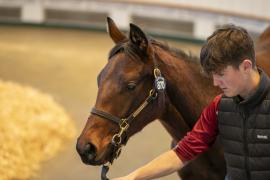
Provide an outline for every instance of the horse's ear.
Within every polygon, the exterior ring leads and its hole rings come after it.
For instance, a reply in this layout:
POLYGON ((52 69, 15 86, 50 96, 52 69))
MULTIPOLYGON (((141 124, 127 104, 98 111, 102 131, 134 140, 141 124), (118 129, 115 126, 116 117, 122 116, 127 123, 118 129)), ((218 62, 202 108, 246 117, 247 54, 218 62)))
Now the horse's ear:
POLYGON ((132 44, 133 44, 139 48, 141 50, 146 53, 147 53, 148 49, 148 40, 144 32, 137 26, 131 23, 130 26, 130 33, 129 38, 132 44))
POLYGON ((112 39, 116 44, 122 42, 126 41, 127 39, 127 38, 124 33, 121 32, 114 22, 110 17, 107 17, 107 30, 109 34, 112 39))

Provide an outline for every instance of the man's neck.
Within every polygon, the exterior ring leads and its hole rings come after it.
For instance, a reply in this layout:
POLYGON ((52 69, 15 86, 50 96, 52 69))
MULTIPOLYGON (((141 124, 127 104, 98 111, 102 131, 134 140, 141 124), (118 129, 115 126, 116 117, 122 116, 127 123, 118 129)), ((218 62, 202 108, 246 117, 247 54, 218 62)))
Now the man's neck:
POLYGON ((255 93, 259 85, 260 81, 260 75, 258 71, 259 70, 256 70, 252 71, 252 73, 249 78, 251 79, 248 82, 247 80, 248 85, 247 83, 247 88, 245 92, 243 92, 240 96, 244 99, 246 99, 255 93))

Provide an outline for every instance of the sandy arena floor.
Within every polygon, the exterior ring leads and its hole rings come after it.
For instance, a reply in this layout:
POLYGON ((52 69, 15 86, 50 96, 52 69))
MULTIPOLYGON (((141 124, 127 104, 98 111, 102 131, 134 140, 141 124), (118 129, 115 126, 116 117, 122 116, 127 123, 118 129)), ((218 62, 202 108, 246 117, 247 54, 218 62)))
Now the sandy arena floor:
MULTIPOLYGON (((95 101, 97 91, 96 76, 107 61, 107 55, 113 44, 109 37, 106 33, 77 30, 64 29, 21 27, 13 27, 0 25, 0 79, 13 81, 32 86, 44 92, 52 95, 58 103, 63 106, 74 120, 77 126, 79 135, 84 126, 90 110, 95 101)), ((170 137, 157 120, 155 122, 146 127, 142 132, 131 138, 127 145, 123 150, 119 159, 115 161, 113 166, 110 171, 109 177, 122 176, 149 161, 164 151, 168 150, 170 143, 170 137)), ((43 163, 43 168, 37 177, 32 178, 32 180, 100 180, 100 168, 84 165, 77 154, 75 148, 76 138, 72 142, 68 142, 67 148, 63 152, 47 162, 43 163)), ((199 47, 194 45, 169 42, 170 45, 176 47, 186 50, 190 50, 198 55, 199 47)), ((179 180, 178 176, 175 174, 160 179, 165 180, 179 180)))

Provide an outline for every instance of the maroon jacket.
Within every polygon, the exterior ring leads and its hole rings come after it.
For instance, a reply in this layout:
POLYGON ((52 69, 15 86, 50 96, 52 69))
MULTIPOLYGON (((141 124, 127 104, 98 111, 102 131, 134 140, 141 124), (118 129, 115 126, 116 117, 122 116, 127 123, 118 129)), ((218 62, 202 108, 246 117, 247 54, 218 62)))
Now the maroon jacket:
POLYGON ((216 137, 218 133, 218 127, 217 116, 218 106, 220 102, 222 95, 217 95, 214 99, 203 111, 197 122, 193 128, 192 131, 188 132, 186 136, 180 141, 174 149, 179 158, 184 162, 192 159, 198 155, 199 154, 206 151, 215 141, 216 137))

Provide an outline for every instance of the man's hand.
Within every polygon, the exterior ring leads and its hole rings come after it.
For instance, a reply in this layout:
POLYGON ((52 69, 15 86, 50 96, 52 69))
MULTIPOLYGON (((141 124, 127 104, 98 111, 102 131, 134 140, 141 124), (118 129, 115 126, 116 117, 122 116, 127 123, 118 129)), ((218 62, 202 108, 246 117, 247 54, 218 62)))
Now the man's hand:
POLYGON ((148 180, 161 177, 172 173, 180 169, 184 166, 184 164, 172 149, 162 154, 147 164, 139 168, 128 175, 123 177, 112 179, 115 180, 148 180))
POLYGON ((132 176, 130 175, 122 177, 111 179, 114 180, 135 180, 135 178, 134 177, 130 177, 132 176))

